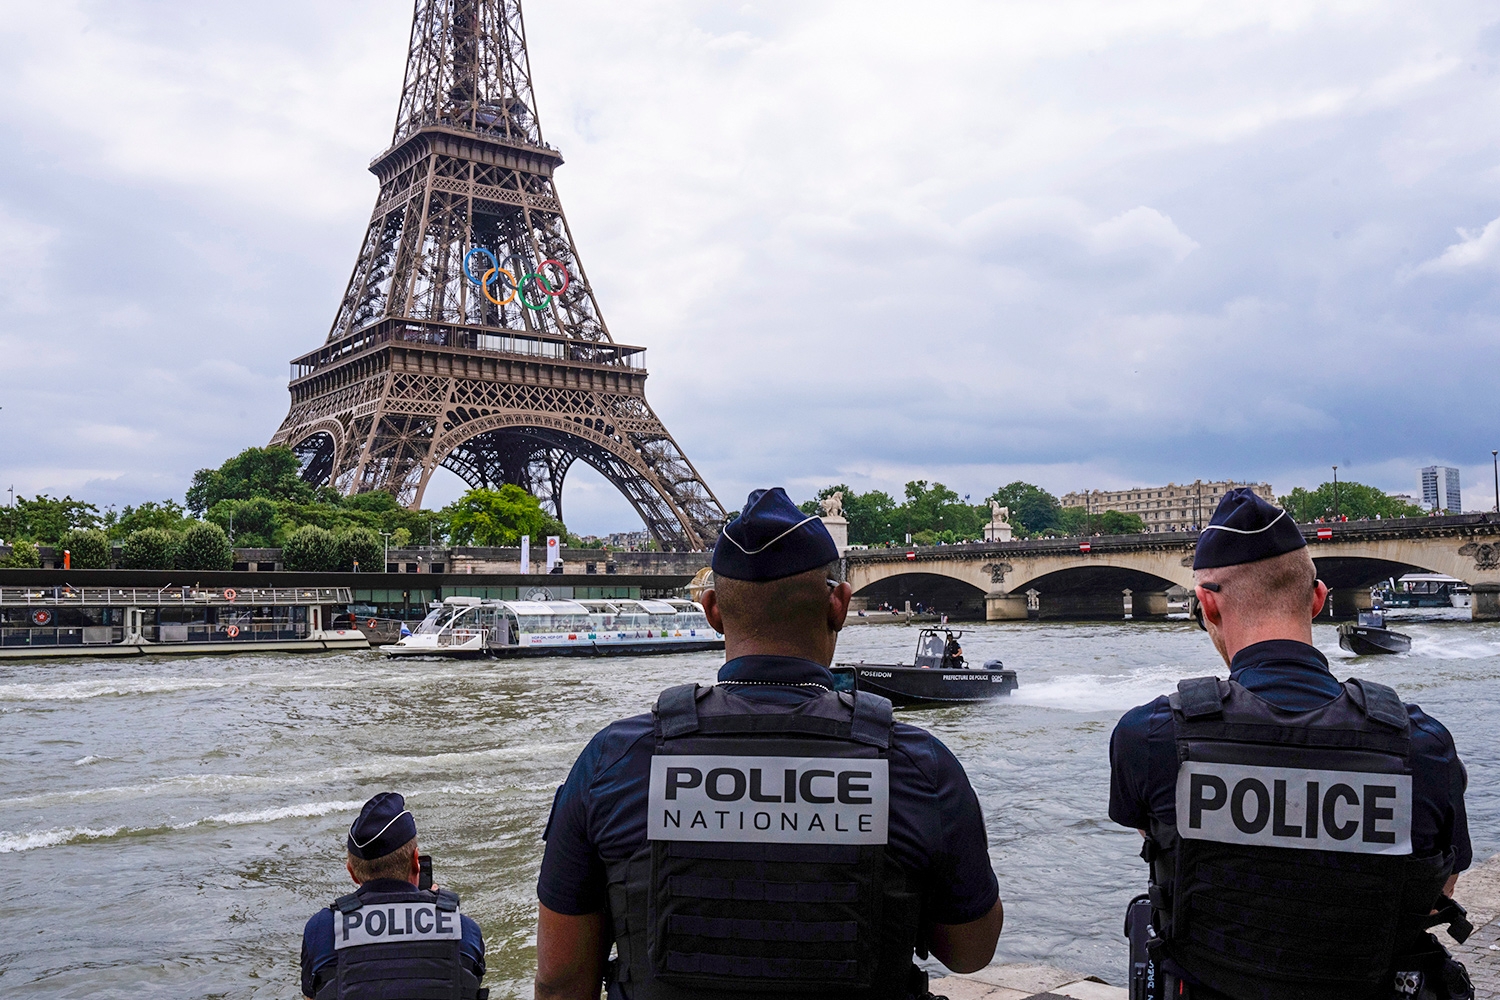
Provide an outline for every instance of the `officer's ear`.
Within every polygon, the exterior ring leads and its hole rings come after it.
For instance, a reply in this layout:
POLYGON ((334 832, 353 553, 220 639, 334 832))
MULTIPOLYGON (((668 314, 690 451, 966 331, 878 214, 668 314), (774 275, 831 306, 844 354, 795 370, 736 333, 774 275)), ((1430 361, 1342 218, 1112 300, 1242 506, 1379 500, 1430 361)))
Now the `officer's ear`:
POLYGON ((1324 608, 1329 592, 1329 587, 1319 578, 1315 583, 1311 606, 1311 619, 1315 620, 1324 608))
POLYGON ((1201 609, 1201 614, 1205 620, 1217 626, 1222 625, 1222 609, 1218 607, 1219 595, 1218 587, 1214 586, 1212 590, 1200 584, 1196 586, 1196 596, 1201 609))
POLYGON ((852 587, 846 582, 842 582, 830 588, 828 611, 828 624, 831 630, 835 632, 841 631, 845 623, 852 598, 852 587))
POLYGON ((351 861, 346 857, 346 868, 353 882, 357 885, 362 884, 360 879, 356 876, 351 861))
POLYGON ((713 589, 709 589, 702 592, 699 602, 703 608, 705 616, 709 624, 715 631, 721 634, 725 632, 722 616, 717 603, 717 592, 713 589))

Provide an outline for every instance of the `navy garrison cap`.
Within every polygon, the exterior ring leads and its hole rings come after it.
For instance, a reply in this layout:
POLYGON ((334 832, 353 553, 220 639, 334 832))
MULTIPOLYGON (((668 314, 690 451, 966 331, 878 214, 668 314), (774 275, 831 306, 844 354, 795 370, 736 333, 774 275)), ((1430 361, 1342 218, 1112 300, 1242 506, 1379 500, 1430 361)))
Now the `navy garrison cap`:
POLYGON ((406 810, 403 796, 393 792, 382 792, 371 798, 364 806, 359 816, 350 827, 347 839, 347 848, 350 854, 365 860, 372 860, 389 854, 416 837, 416 825, 411 813, 406 810))
POLYGON ((1259 561, 1277 556, 1305 547, 1307 543, 1287 512, 1274 506, 1247 488, 1237 488, 1227 492, 1198 538, 1193 565, 1194 570, 1223 567, 1259 561))
POLYGON ((751 491, 740 515, 728 524, 721 533, 713 553, 712 568, 715 575, 744 581, 761 582, 783 578, 826 565, 839 559, 837 547, 819 516, 806 514, 793 503, 782 487, 751 491))

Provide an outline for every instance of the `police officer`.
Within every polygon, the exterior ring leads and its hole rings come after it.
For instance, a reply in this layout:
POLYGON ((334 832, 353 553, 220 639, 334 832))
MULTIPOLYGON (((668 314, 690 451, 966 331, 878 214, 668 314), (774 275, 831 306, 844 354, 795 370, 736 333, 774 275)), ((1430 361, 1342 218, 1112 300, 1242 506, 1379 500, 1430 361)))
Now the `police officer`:
POLYGON ((904 1000, 926 994, 926 979, 913 964, 913 953, 932 954, 954 971, 975 971, 989 963, 1004 919, 979 805, 961 766, 942 743, 921 729, 893 722, 889 701, 868 693, 836 693, 830 666, 851 598, 850 586, 836 581, 838 552, 820 518, 802 513, 780 488, 752 491, 741 515, 726 526, 713 551, 714 588, 702 596, 707 620, 726 636, 726 660, 715 685, 683 685, 661 693, 652 713, 616 722, 594 736, 553 801, 539 883, 537 998, 597 998, 604 979, 611 998, 658 1000, 798 993, 830 997, 904 1000))
POLYGON ((1126 712, 1112 735, 1110 817, 1146 836, 1143 854, 1151 868, 1152 955, 1168 976, 1166 996, 1337 1000, 1401 996, 1465 996, 1467 979, 1425 929, 1454 919, 1454 934, 1462 934, 1461 910, 1444 898, 1472 858, 1463 797, 1467 777, 1447 729, 1384 685, 1358 678, 1339 683, 1312 642, 1311 624, 1328 597, 1301 534, 1287 514, 1244 488, 1227 492, 1198 541, 1193 565, 1200 622, 1230 669, 1228 680, 1211 677, 1180 681, 1177 692, 1126 712))
POLYGON ((447 889, 423 890, 414 819, 400 794, 382 791, 367 802, 348 831, 346 869, 359 888, 316 913, 305 925, 301 958, 302 993, 311 1000, 381 1000, 388 997, 441 997, 453 1000, 484 1000, 489 993, 479 985, 485 973, 484 944, 478 923, 459 912, 459 896, 447 889))

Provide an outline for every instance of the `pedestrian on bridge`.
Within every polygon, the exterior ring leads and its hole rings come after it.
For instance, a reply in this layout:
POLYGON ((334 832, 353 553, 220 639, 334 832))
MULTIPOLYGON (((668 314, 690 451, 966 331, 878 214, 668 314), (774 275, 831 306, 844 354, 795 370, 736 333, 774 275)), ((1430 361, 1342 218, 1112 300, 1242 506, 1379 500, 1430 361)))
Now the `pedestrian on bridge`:
POLYGON ((819 517, 806 515, 778 488, 751 492, 741 515, 723 529, 711 560, 716 586, 701 597, 710 624, 725 635, 727 659, 715 685, 682 685, 661 693, 652 713, 612 723, 590 741, 555 797, 538 884, 537 999, 598 1000, 602 981, 610 998, 638 1000, 797 996, 869 1000, 914 1000, 928 993, 912 955, 930 953, 955 972, 977 971, 992 959, 1003 916, 978 801, 959 762, 931 733, 893 721, 890 701, 866 692, 836 693, 830 666, 852 594, 837 578, 838 550, 819 517))
POLYGON ((1445 726, 1383 685, 1358 678, 1339 683, 1313 642, 1311 625, 1329 593, 1290 515, 1243 488, 1227 492, 1198 542, 1193 564, 1200 622, 1229 668, 1228 680, 1213 676, 1181 681, 1175 693, 1126 712, 1112 735, 1110 817, 1146 837, 1142 855, 1150 866, 1151 957, 1167 979, 1166 996, 1198 1000, 1374 1000, 1381 997, 1470 997, 1464 970, 1426 930, 1443 922, 1462 940, 1462 911, 1447 897, 1472 857, 1464 800, 1467 775, 1445 726))

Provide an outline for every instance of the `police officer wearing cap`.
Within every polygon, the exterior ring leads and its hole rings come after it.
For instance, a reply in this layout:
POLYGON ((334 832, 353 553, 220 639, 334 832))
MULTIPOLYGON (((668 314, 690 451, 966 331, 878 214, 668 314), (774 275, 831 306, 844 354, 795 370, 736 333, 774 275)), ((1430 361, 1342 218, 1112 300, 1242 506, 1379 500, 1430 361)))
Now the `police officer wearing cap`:
POLYGON ((1288 515, 1245 488, 1228 492, 1198 540, 1193 566, 1200 623, 1229 667, 1229 679, 1207 677, 1181 681, 1175 693, 1126 712, 1112 735, 1110 817, 1146 836, 1142 857, 1150 864, 1151 957, 1168 978, 1162 995, 1200 1000, 1363 1000, 1367 998, 1467 996, 1467 978, 1426 929, 1444 922, 1462 940, 1462 911, 1446 897, 1472 858, 1464 802, 1466 773, 1446 728, 1385 685, 1358 678, 1339 683, 1312 642, 1311 624, 1328 596, 1301 534, 1288 515))
POLYGON ((301 958, 302 993, 310 1000, 381 1000, 410 997, 485 1000, 489 991, 479 986, 485 972, 484 944, 478 923, 459 912, 459 896, 446 889, 422 890, 415 821, 400 794, 385 791, 367 801, 347 835, 347 871, 359 888, 316 913, 305 925, 301 958))
POLYGON ((779 994, 901 1000, 928 992, 912 955, 930 953, 954 971, 975 971, 989 963, 1004 919, 980 808, 962 768, 943 744, 924 730, 893 722, 889 700, 866 693, 836 693, 830 666, 852 594, 848 584, 836 582, 838 553, 825 527, 776 488, 751 492, 742 514, 726 526, 713 551, 714 588, 702 596, 707 619, 725 635, 727 659, 715 685, 683 685, 661 693, 652 713, 613 723, 591 740, 555 797, 539 881, 537 998, 597 999, 603 980, 612 999, 661 1000, 779 994))

